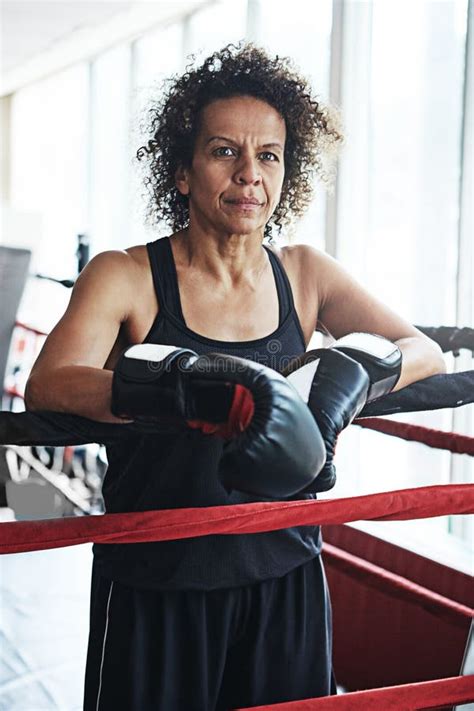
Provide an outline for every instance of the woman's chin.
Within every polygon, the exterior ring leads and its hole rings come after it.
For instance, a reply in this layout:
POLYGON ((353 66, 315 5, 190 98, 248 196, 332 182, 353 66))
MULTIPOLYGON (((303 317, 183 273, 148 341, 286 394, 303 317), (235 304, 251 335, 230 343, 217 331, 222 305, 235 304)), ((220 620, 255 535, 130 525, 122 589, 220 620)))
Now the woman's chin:
POLYGON ((265 223, 261 223, 261 221, 254 218, 246 217, 235 219, 226 221, 226 227, 229 232, 233 234, 248 235, 261 232, 263 233, 265 227, 265 223))

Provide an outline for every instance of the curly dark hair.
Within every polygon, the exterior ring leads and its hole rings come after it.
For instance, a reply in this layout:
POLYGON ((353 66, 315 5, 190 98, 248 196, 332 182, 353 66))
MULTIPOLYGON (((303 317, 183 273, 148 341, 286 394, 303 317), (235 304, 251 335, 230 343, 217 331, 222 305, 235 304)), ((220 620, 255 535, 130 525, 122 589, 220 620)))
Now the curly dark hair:
POLYGON ((200 67, 193 68, 194 56, 183 74, 165 80, 161 97, 152 101, 147 110, 144 127, 147 135, 153 136, 136 151, 138 161, 148 160, 144 174, 144 182, 149 194, 146 220, 150 225, 165 220, 175 231, 185 228, 189 222, 188 196, 181 195, 175 184, 175 173, 180 166, 189 167, 192 162, 194 146, 200 129, 201 110, 214 100, 239 96, 249 96, 265 101, 280 113, 286 123, 286 140, 284 154, 285 172, 280 201, 265 229, 265 237, 272 238, 272 224, 276 225, 279 234, 283 226, 303 214, 313 199, 313 179, 315 175, 328 187, 332 185, 334 158, 343 139, 338 112, 333 107, 325 106, 312 95, 308 81, 297 73, 289 58, 271 57, 262 49, 251 43, 230 44, 206 58, 200 67))

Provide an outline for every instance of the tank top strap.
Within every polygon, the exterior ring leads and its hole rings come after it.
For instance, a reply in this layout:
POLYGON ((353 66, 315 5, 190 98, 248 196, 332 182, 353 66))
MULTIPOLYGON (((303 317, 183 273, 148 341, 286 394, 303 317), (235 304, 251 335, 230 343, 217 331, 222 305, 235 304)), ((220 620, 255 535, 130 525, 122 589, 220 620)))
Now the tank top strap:
POLYGON ((294 310, 294 304, 291 286, 285 270, 280 260, 274 252, 266 246, 263 245, 268 254, 273 271, 277 290, 279 305, 279 325, 281 325, 290 312, 294 310))
POLYGON ((176 268, 170 242, 169 237, 165 237, 146 244, 150 262, 154 286, 158 300, 160 311, 171 313, 184 324, 184 318, 182 310, 176 268))

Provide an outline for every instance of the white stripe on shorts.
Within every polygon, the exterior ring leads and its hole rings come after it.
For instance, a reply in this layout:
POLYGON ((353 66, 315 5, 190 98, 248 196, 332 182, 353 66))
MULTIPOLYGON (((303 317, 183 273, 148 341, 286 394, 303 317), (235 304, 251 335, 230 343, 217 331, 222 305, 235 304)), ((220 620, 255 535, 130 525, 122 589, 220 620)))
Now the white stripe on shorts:
POLYGON ((113 585, 113 581, 111 581, 110 591, 109 592, 107 605, 106 616, 106 622, 103 642, 101 663, 100 667, 99 680, 99 685, 97 698, 96 711, 99 711, 100 696, 101 692, 102 682, 102 675, 104 662, 105 652, 105 647, 107 636, 108 627, 109 619, 109 610, 113 585))

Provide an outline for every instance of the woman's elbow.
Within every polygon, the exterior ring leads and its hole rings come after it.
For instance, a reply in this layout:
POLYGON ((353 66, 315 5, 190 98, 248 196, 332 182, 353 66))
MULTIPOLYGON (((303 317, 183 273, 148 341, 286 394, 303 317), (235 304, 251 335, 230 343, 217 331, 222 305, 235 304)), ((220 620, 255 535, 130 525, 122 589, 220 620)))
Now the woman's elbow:
POLYGON ((430 370, 429 375, 445 374, 447 370, 446 362, 442 351, 440 347, 436 342, 431 339, 427 339, 429 343, 429 356, 427 359, 427 366, 430 370))
POLYGON ((30 377, 27 382, 25 388, 24 397, 24 401, 25 409, 29 411, 41 410, 41 389, 39 388, 37 379, 30 377))
POLYGON ((402 354, 402 368, 400 377, 394 390, 399 390, 413 383, 438 374, 446 373, 446 366, 442 351, 437 343, 425 336, 400 339, 396 342, 400 349, 402 354))

